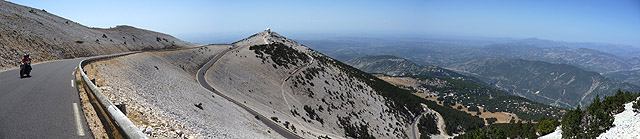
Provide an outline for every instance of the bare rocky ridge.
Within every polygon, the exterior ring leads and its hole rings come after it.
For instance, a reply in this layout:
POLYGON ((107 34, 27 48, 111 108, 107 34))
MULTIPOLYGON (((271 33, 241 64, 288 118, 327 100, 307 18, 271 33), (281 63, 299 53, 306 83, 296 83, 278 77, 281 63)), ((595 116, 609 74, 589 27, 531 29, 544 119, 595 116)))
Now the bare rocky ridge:
POLYGON ((176 48, 191 47, 198 45, 186 42, 166 34, 127 26, 119 26, 112 28, 104 29, 87 27, 72 21, 52 14, 43 9, 37 9, 24 6, 5 1, 0 1, 0 54, 0 70, 17 67, 19 59, 26 53, 31 54, 31 58, 36 62, 69 58, 109 54, 137 50, 176 48))
POLYGON ((267 30, 233 44, 240 47, 229 52, 210 68, 205 76, 207 81, 213 88, 230 97, 243 103, 289 130, 305 138, 317 138, 321 137, 342 138, 348 137, 361 138, 371 137, 384 138, 407 138, 405 131, 409 128, 412 117, 404 117, 393 109, 389 107, 393 101, 381 95, 363 80, 378 80, 376 79, 358 79, 351 74, 334 60, 327 57, 300 44, 285 38, 274 32, 267 30))
POLYGON ((96 78, 98 84, 105 94, 114 104, 123 103, 127 104, 128 117, 146 134, 151 137, 166 138, 283 138, 278 134, 270 131, 270 129, 241 108, 221 97, 210 92, 198 84, 195 79, 195 73, 205 63, 225 49, 229 49, 231 45, 210 45, 203 47, 176 51, 148 52, 130 55, 97 62, 88 65, 84 68, 89 72, 90 78, 96 78))

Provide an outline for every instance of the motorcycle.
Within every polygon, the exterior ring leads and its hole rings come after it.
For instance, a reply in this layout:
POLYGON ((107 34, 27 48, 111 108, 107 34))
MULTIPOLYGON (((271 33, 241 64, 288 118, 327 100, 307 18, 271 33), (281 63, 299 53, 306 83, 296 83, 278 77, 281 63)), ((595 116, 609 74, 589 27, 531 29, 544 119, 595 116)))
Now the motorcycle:
POLYGON ((20 77, 22 78, 26 77, 30 77, 30 73, 32 69, 30 63, 31 62, 24 62, 26 63, 22 63, 20 66, 20 77))

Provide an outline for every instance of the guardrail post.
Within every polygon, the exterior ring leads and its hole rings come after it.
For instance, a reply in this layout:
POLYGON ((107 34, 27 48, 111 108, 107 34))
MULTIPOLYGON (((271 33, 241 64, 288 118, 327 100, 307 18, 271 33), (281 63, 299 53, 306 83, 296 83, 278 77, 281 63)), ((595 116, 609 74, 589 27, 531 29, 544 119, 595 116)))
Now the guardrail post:
POLYGON ((127 113, 126 108, 126 104, 125 104, 122 102, 119 103, 121 104, 117 104, 115 105, 122 113, 126 115, 127 113))

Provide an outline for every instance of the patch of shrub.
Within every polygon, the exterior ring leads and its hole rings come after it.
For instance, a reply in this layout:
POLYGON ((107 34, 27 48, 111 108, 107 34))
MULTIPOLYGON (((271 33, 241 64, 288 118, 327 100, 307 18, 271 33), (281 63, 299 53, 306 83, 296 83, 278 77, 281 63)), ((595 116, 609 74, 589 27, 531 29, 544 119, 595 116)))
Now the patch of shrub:
POLYGON ((636 101, 633 105, 632 107, 634 108, 634 112, 640 112, 640 104, 639 103, 640 101, 636 101))
POLYGON ((310 119, 315 120, 321 123, 322 124, 324 124, 324 120, 317 115, 317 114, 314 109, 313 109, 309 106, 308 105, 304 105, 303 109, 307 112, 307 115, 310 119))
POLYGON ((429 137, 430 134, 438 134, 440 133, 438 130, 436 121, 435 116, 435 114, 427 114, 420 118, 418 124, 418 129, 421 134, 420 137, 421 139, 427 137, 429 137))
POLYGON ((554 131, 559 124, 558 120, 556 119, 546 119, 546 117, 543 117, 540 121, 536 130, 536 132, 540 133, 541 135, 545 135, 550 133, 554 131))
POLYGON ((268 58, 270 59, 276 64, 280 66, 284 66, 285 68, 289 68, 289 65, 295 65, 297 64, 299 60, 303 62, 305 62, 309 61, 309 57, 307 55, 281 43, 274 43, 270 44, 267 44, 250 46, 249 49, 254 51, 257 55, 257 56, 263 60, 263 62, 268 58))
POLYGON ((571 110, 567 112, 564 116, 562 120, 562 134, 563 138, 594 138, 598 136, 609 129, 614 126, 613 123, 614 119, 613 115, 624 111, 624 104, 636 100, 640 96, 640 92, 637 93, 625 92, 624 93, 619 89, 614 96, 605 96, 603 101, 600 101, 599 95, 596 96, 591 104, 584 110, 582 110, 579 105, 575 110, 571 110))
POLYGON ((479 108, 476 106, 470 106, 468 109, 468 111, 477 112, 479 111, 479 108))
POLYGON ((202 104, 203 103, 197 103, 199 104, 194 104, 194 106, 202 110, 203 109, 202 104))
POLYGON ((486 118, 486 120, 488 124, 492 124, 496 122, 497 120, 497 118, 486 118))
POLYGON ((339 117, 338 115, 338 122, 340 127, 344 129, 345 133, 346 136, 349 137, 361 139, 374 139, 375 137, 369 134, 369 132, 368 125, 361 124, 359 125, 352 125, 349 117, 339 117))

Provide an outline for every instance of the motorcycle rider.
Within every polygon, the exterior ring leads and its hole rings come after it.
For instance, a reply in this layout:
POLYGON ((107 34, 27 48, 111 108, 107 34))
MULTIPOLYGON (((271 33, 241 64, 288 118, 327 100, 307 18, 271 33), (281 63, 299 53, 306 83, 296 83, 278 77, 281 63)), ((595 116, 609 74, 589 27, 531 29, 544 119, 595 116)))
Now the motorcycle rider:
POLYGON ((20 64, 30 64, 31 63, 31 59, 29 58, 29 54, 24 54, 23 58, 21 60, 22 63, 20 64))
POLYGON ((30 66, 31 62, 31 59, 30 59, 28 54, 24 54, 23 58, 21 59, 21 63, 20 68, 21 66, 20 74, 20 78, 24 77, 26 76, 22 76, 25 74, 27 75, 26 77, 30 77, 31 65, 30 66))

